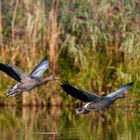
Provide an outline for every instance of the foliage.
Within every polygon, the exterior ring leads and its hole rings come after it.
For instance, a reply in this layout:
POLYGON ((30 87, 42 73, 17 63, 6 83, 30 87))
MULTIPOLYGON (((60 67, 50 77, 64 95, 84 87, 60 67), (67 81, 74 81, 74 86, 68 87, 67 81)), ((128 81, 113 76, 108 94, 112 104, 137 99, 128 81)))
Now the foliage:
MULTIPOLYGON (((73 85, 91 91, 95 91, 96 93, 101 95, 105 92, 109 92, 128 82, 136 81, 134 93, 138 91, 140 74, 140 53, 139 55, 140 47, 140 31, 139 24, 140 26, 139 11, 140 5, 138 0, 117 1, 103 0, 90 0, 86 1, 82 0, 77 1, 63 0, 57 1, 33 0, 24 0, 19 2, 19 0, 12 0, 8 3, 5 1, 1 1, 1 9, 0 14, 3 18, 0 19, 0 26, 1 30, 0 40, 1 44, 0 51, 0 62, 13 64, 18 66, 26 71, 31 71, 34 65, 38 63, 44 56, 48 56, 50 61, 50 69, 49 74, 54 72, 60 76, 62 80, 65 79, 69 80, 73 85)), ((7 85, 11 85, 14 83, 9 81, 9 77, 0 72, 1 82, 0 102, 5 104, 10 103, 16 104, 16 102, 31 105, 31 104, 42 105, 56 103, 56 105, 65 104, 69 104, 75 100, 63 92, 57 82, 53 83, 52 82, 44 87, 32 91, 33 94, 24 95, 21 101, 18 97, 16 100, 10 99, 5 100, 5 92, 7 85), (55 95, 56 100, 52 100, 55 95)), ((132 94, 131 99, 134 103, 138 95, 132 94)))

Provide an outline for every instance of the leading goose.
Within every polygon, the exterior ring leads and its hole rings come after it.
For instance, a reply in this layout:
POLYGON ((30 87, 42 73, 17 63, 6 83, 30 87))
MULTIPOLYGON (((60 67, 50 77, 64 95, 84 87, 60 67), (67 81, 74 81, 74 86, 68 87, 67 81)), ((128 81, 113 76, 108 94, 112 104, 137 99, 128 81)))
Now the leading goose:
POLYGON ((11 89, 7 89, 7 93, 6 96, 16 96, 16 95, 25 91, 28 91, 49 81, 51 80, 55 80, 58 78, 53 74, 45 78, 41 78, 41 77, 43 74, 49 67, 48 59, 45 57, 39 64, 35 66, 35 67, 31 73, 32 74, 27 74, 17 67, 13 65, 5 64, 0 63, 0 70, 4 72, 17 81, 19 82, 12 88, 11 89))
POLYGON ((76 113, 79 114, 90 113, 88 112, 92 111, 96 110, 94 111, 102 110, 108 107, 117 99, 124 98, 126 96, 124 92, 130 88, 133 84, 133 82, 127 84, 123 86, 119 89, 117 91, 113 92, 106 96, 99 96, 95 94, 79 89, 74 87, 67 82, 69 81, 63 81, 61 84, 61 86, 66 93, 67 91, 67 93, 75 98, 76 98, 84 102, 86 102, 88 103, 84 106, 77 109, 76 108, 76 113))

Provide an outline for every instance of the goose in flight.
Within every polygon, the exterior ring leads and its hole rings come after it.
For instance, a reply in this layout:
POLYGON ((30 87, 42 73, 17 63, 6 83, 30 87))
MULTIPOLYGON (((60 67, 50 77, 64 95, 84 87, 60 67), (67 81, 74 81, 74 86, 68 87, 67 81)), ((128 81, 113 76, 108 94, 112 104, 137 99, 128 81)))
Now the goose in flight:
POLYGON ((49 81, 52 80, 57 80, 57 77, 53 74, 45 78, 41 78, 41 77, 45 71, 49 68, 49 63, 47 58, 45 57, 39 64, 35 66, 35 67, 30 74, 27 74, 23 71, 17 67, 13 65, 5 64, 0 63, 0 70, 4 72, 8 75, 14 79, 18 82, 13 88, 9 89, 7 89, 7 93, 6 96, 15 96, 25 91, 28 91, 49 81))
POLYGON ((102 110, 108 107, 117 99, 123 98, 126 97, 125 92, 127 90, 133 85, 133 82, 127 84, 123 86, 119 89, 117 91, 113 92, 106 96, 99 96, 93 93, 88 92, 84 90, 79 89, 75 87, 74 87, 67 82, 69 81, 63 81, 62 83, 61 81, 61 86, 66 93, 67 91, 67 93, 75 98, 76 98, 84 102, 86 102, 88 103, 84 105, 86 106, 81 107, 77 109, 76 108, 76 113, 79 114, 90 113, 88 112, 92 111, 96 110, 94 111, 102 110))

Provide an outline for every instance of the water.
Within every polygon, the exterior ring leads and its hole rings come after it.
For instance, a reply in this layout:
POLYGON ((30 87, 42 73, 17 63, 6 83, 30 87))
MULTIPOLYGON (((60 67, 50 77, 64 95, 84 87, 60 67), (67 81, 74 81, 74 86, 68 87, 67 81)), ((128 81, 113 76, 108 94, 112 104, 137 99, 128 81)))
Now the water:
POLYGON ((27 107, 18 109, 14 107, 6 107, 4 108, 0 108, 0 139, 3 140, 44 140, 48 139, 49 140, 140 140, 140 110, 135 108, 110 108, 103 112, 93 112, 89 114, 85 115, 76 115, 75 109, 69 108, 59 108, 55 107, 47 108, 29 108, 27 107))

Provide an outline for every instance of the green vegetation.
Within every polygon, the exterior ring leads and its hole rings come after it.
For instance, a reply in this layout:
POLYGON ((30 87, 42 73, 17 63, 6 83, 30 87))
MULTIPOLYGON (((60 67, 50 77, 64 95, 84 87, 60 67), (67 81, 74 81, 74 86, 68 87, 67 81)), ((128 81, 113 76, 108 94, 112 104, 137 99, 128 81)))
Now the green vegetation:
MULTIPOLYGON (((108 0, 87 0, 89 1, 81 0, 76 1, 66 0, 55 0, 51 1, 39 0, 25 0, 21 1, 17 0, 12 1, 0 1, 1 10, 0 13, 0 61, 3 63, 7 63, 16 65, 28 72, 45 56, 48 56, 50 63, 50 69, 47 74, 54 72, 62 78, 60 79, 68 79, 73 85, 90 91, 94 91, 101 96, 105 92, 109 92, 131 81, 137 81, 133 89, 128 92, 133 91, 129 100, 130 105, 136 105, 133 103, 139 103, 140 100, 137 99, 140 86, 139 87, 140 71, 140 24, 140 7, 139 0, 116 1, 108 0)), ((0 73, 0 104, 11 104, 36 105, 59 105, 63 104, 68 105, 73 101, 76 101, 73 103, 80 103, 69 96, 63 93, 57 81, 48 83, 48 84, 32 91, 32 94, 26 94, 21 97, 5 99, 5 92, 6 88, 15 83, 9 79, 9 77, 2 73, 0 73)))

